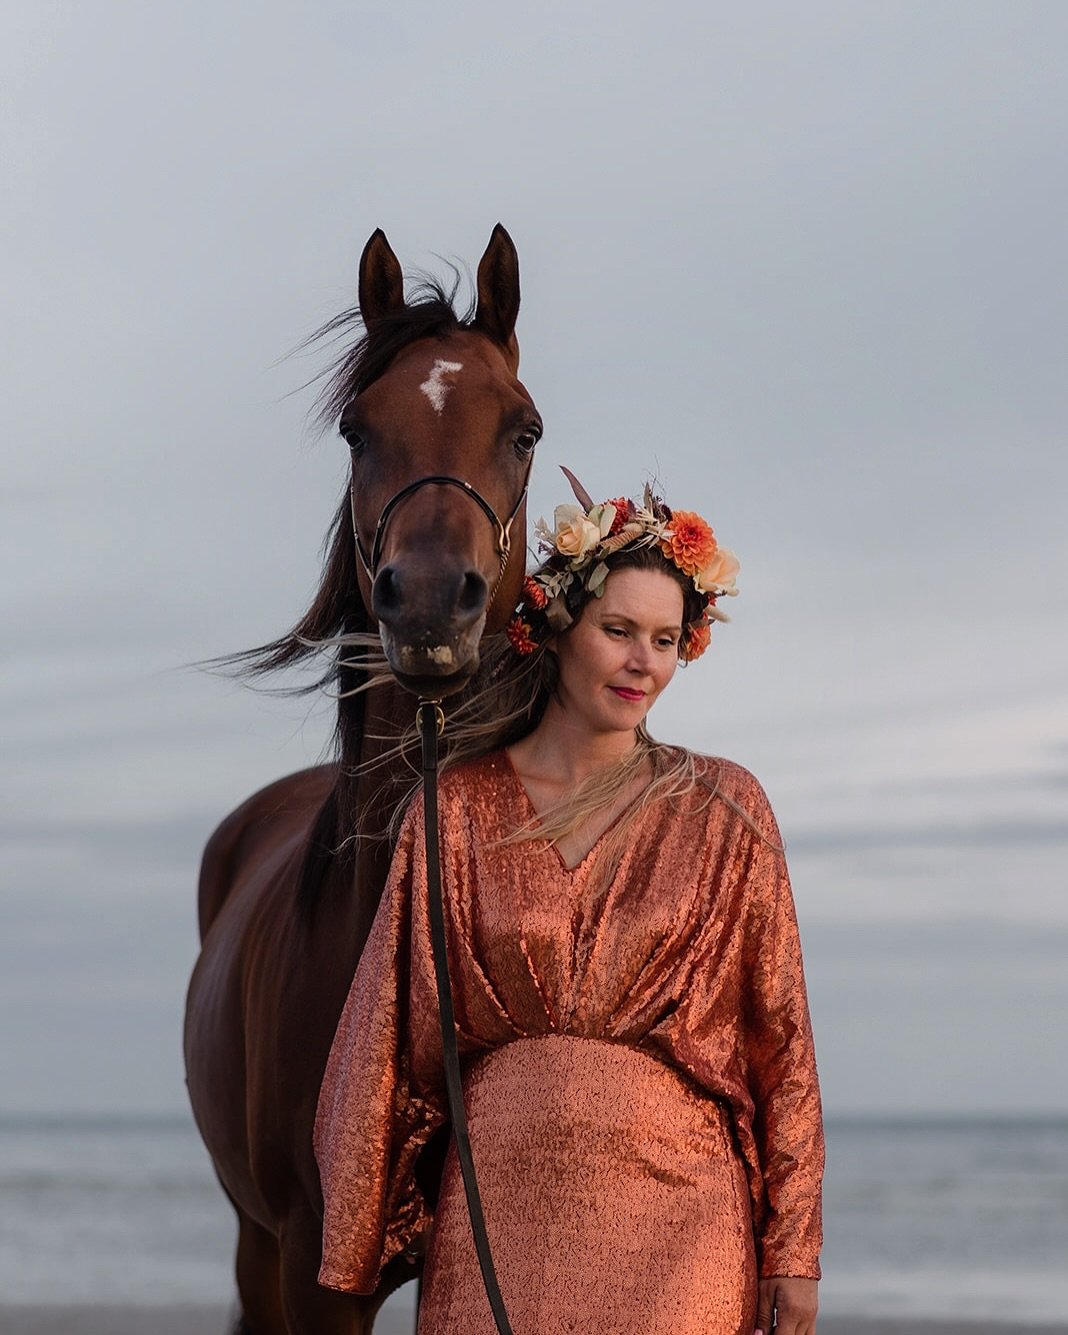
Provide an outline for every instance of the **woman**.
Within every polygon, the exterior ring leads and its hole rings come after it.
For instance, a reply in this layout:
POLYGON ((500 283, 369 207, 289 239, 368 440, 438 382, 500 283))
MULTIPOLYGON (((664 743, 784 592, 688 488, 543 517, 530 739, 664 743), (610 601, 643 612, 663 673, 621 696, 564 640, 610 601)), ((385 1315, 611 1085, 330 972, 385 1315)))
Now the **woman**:
MULTIPOLYGON (((548 558, 530 579, 504 651, 486 667, 490 684, 450 726, 454 746, 439 789, 442 869, 453 989, 472 1147, 498 1276, 515 1335, 568 1331, 653 1335, 750 1335, 754 1330, 811 1335, 815 1323, 823 1147, 818 1089, 792 896, 775 820, 759 782, 739 765, 654 743, 645 717, 681 662, 701 656, 720 597, 733 594, 737 563, 698 515, 671 511, 647 489, 642 505, 620 500, 595 507, 575 483, 582 507, 558 507, 555 533, 539 526, 548 558)), ((315 1139, 326 1205, 321 1283, 344 1290, 373 1293, 383 1264, 400 1253, 426 1252, 419 1335, 486 1335, 495 1330, 478 1268, 454 1149, 447 1156, 436 1203, 422 1184, 419 1157, 447 1118, 426 899, 421 802, 405 815, 386 890, 334 1041, 319 1102, 315 1139)))

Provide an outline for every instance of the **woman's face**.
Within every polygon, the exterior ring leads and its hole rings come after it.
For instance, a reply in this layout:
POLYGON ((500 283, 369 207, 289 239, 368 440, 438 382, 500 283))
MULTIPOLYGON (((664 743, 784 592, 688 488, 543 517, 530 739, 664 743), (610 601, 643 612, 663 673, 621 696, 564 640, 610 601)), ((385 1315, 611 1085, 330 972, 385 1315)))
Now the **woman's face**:
POLYGON ((678 644, 682 632, 683 594, 677 582, 668 574, 652 570, 624 569, 609 574, 603 597, 590 599, 575 624, 556 638, 554 646, 560 666, 556 700, 569 717, 595 733, 634 731, 673 676, 678 663, 678 644))

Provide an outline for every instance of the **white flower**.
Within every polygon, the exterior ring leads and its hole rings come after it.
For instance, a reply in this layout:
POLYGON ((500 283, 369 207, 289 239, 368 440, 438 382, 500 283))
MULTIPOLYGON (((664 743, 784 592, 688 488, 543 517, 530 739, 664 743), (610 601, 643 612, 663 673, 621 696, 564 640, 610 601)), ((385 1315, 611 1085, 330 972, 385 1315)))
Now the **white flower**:
POLYGON ((544 543, 551 548, 555 545, 555 536, 544 518, 540 517, 535 523, 535 535, 544 543))
POLYGON ((662 540, 670 527, 670 521, 660 518, 649 507, 641 507, 636 509, 632 522, 636 522, 640 524, 645 532, 655 540, 662 540))
POLYGON ((555 546, 560 553, 571 558, 580 557, 597 545, 601 538, 599 526, 589 518, 584 510, 574 505, 560 505, 554 510, 555 534, 555 546))
POLYGON ((600 537, 604 538, 609 534, 616 517, 616 505, 607 502, 600 505, 594 506, 589 513, 588 517, 591 522, 597 525, 600 537))
POLYGON ((739 593, 734 582, 740 567, 740 563, 733 553, 723 547, 718 547, 711 560, 695 575, 695 585, 699 591, 719 595, 735 596, 739 593))

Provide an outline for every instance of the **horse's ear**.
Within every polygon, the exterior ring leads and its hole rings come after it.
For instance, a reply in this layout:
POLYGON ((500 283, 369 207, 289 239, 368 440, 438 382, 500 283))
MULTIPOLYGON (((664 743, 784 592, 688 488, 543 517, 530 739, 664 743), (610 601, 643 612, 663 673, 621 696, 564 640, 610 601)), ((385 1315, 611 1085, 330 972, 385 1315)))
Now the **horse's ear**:
POLYGON ((365 327, 370 328, 372 323, 384 316, 402 308, 404 304, 403 274, 400 264, 380 227, 370 237, 360 258, 358 295, 360 311, 365 327))
POLYGON ((519 268, 517 251, 507 231, 499 222, 494 229, 477 271, 477 306, 474 324, 476 328, 497 342, 508 352, 514 363, 518 366, 518 346, 515 336, 515 327, 520 303, 519 268))

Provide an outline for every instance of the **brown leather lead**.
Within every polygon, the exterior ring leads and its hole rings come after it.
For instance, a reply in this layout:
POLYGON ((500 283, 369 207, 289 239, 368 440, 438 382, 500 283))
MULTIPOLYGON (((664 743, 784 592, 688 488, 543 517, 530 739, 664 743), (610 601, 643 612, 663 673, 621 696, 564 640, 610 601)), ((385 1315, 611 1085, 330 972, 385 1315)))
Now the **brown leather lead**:
POLYGON ((422 742, 424 821, 427 873, 428 905, 449 1109, 476 1250, 486 1292, 498 1332, 502 1335, 512 1334, 492 1259, 471 1151, 463 1097, 450 981, 441 885, 437 796, 438 736, 444 725, 444 714, 438 702, 421 699, 418 711, 422 742))

